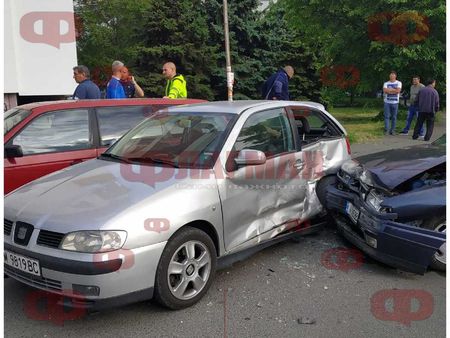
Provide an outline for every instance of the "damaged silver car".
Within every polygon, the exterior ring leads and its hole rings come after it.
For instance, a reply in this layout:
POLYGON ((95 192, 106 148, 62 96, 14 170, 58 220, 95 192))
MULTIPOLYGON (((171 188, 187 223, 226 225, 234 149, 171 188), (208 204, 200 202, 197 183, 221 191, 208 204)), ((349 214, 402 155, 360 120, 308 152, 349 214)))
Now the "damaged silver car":
POLYGON ((256 250, 293 236, 317 230, 322 223, 316 223, 316 218, 324 213, 316 192, 317 183, 336 173, 343 163, 350 158, 350 148, 344 128, 320 104, 308 102, 258 101, 239 101, 235 102, 218 102, 168 108, 157 112, 126 134, 98 158, 49 175, 20 188, 5 197, 4 245, 5 274, 33 287, 68 296, 71 306, 96 309, 155 297, 162 305, 172 309, 184 308, 197 302, 209 288, 218 264, 238 260, 256 250))

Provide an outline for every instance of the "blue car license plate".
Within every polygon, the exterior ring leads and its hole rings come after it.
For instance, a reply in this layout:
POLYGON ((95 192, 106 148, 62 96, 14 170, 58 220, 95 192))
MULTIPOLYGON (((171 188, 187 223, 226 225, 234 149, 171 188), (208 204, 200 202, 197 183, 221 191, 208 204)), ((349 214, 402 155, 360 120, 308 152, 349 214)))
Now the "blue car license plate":
POLYGON ((360 212, 359 211, 352 203, 347 201, 346 203, 345 210, 346 213, 355 224, 357 223, 359 216, 360 212))

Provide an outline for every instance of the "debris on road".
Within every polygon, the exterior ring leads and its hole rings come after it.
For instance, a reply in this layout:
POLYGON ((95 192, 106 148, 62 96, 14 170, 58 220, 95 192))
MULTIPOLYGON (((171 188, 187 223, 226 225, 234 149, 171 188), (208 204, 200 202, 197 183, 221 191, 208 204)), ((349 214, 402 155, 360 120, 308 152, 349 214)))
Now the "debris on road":
POLYGON ((298 324, 306 324, 311 325, 316 323, 316 319, 307 317, 301 317, 297 320, 298 324))

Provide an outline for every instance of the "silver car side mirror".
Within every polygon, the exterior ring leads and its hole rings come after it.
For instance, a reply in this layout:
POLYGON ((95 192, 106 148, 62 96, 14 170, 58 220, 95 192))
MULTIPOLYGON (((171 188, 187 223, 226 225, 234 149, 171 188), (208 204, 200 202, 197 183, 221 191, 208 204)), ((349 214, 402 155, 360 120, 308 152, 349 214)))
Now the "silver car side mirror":
POLYGON ((258 150, 250 149, 244 149, 239 152, 237 159, 235 157, 235 161, 238 166, 255 165, 260 165, 266 163, 266 157, 264 153, 264 152, 258 150))

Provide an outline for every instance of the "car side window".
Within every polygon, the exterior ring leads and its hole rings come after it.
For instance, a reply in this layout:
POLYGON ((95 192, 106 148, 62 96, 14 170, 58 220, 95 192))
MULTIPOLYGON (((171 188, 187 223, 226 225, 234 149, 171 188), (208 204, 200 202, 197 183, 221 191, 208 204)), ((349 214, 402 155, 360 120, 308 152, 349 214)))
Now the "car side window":
POLYGON ((69 151, 87 149, 93 147, 90 141, 89 124, 89 117, 88 110, 74 109, 75 110, 55 111, 44 114, 34 119, 13 139, 12 144, 21 146, 24 155, 69 151))
POLYGON ((294 143, 289 121, 285 111, 283 108, 277 108, 256 113, 249 117, 242 128, 234 146, 234 151, 238 152, 243 149, 253 149, 263 151, 267 157, 274 156, 294 150, 294 143))
POLYGON ((118 139, 129 130, 136 126, 153 112, 154 108, 150 106, 121 106, 119 107, 102 107, 96 108, 101 141, 101 146, 109 146, 113 141, 118 139))
POLYGON ((289 108, 292 110, 295 121, 297 131, 299 135, 301 141, 303 145, 315 142, 325 138, 333 137, 338 135, 336 131, 331 122, 328 121, 320 111, 309 108, 309 107, 294 106, 289 108))

